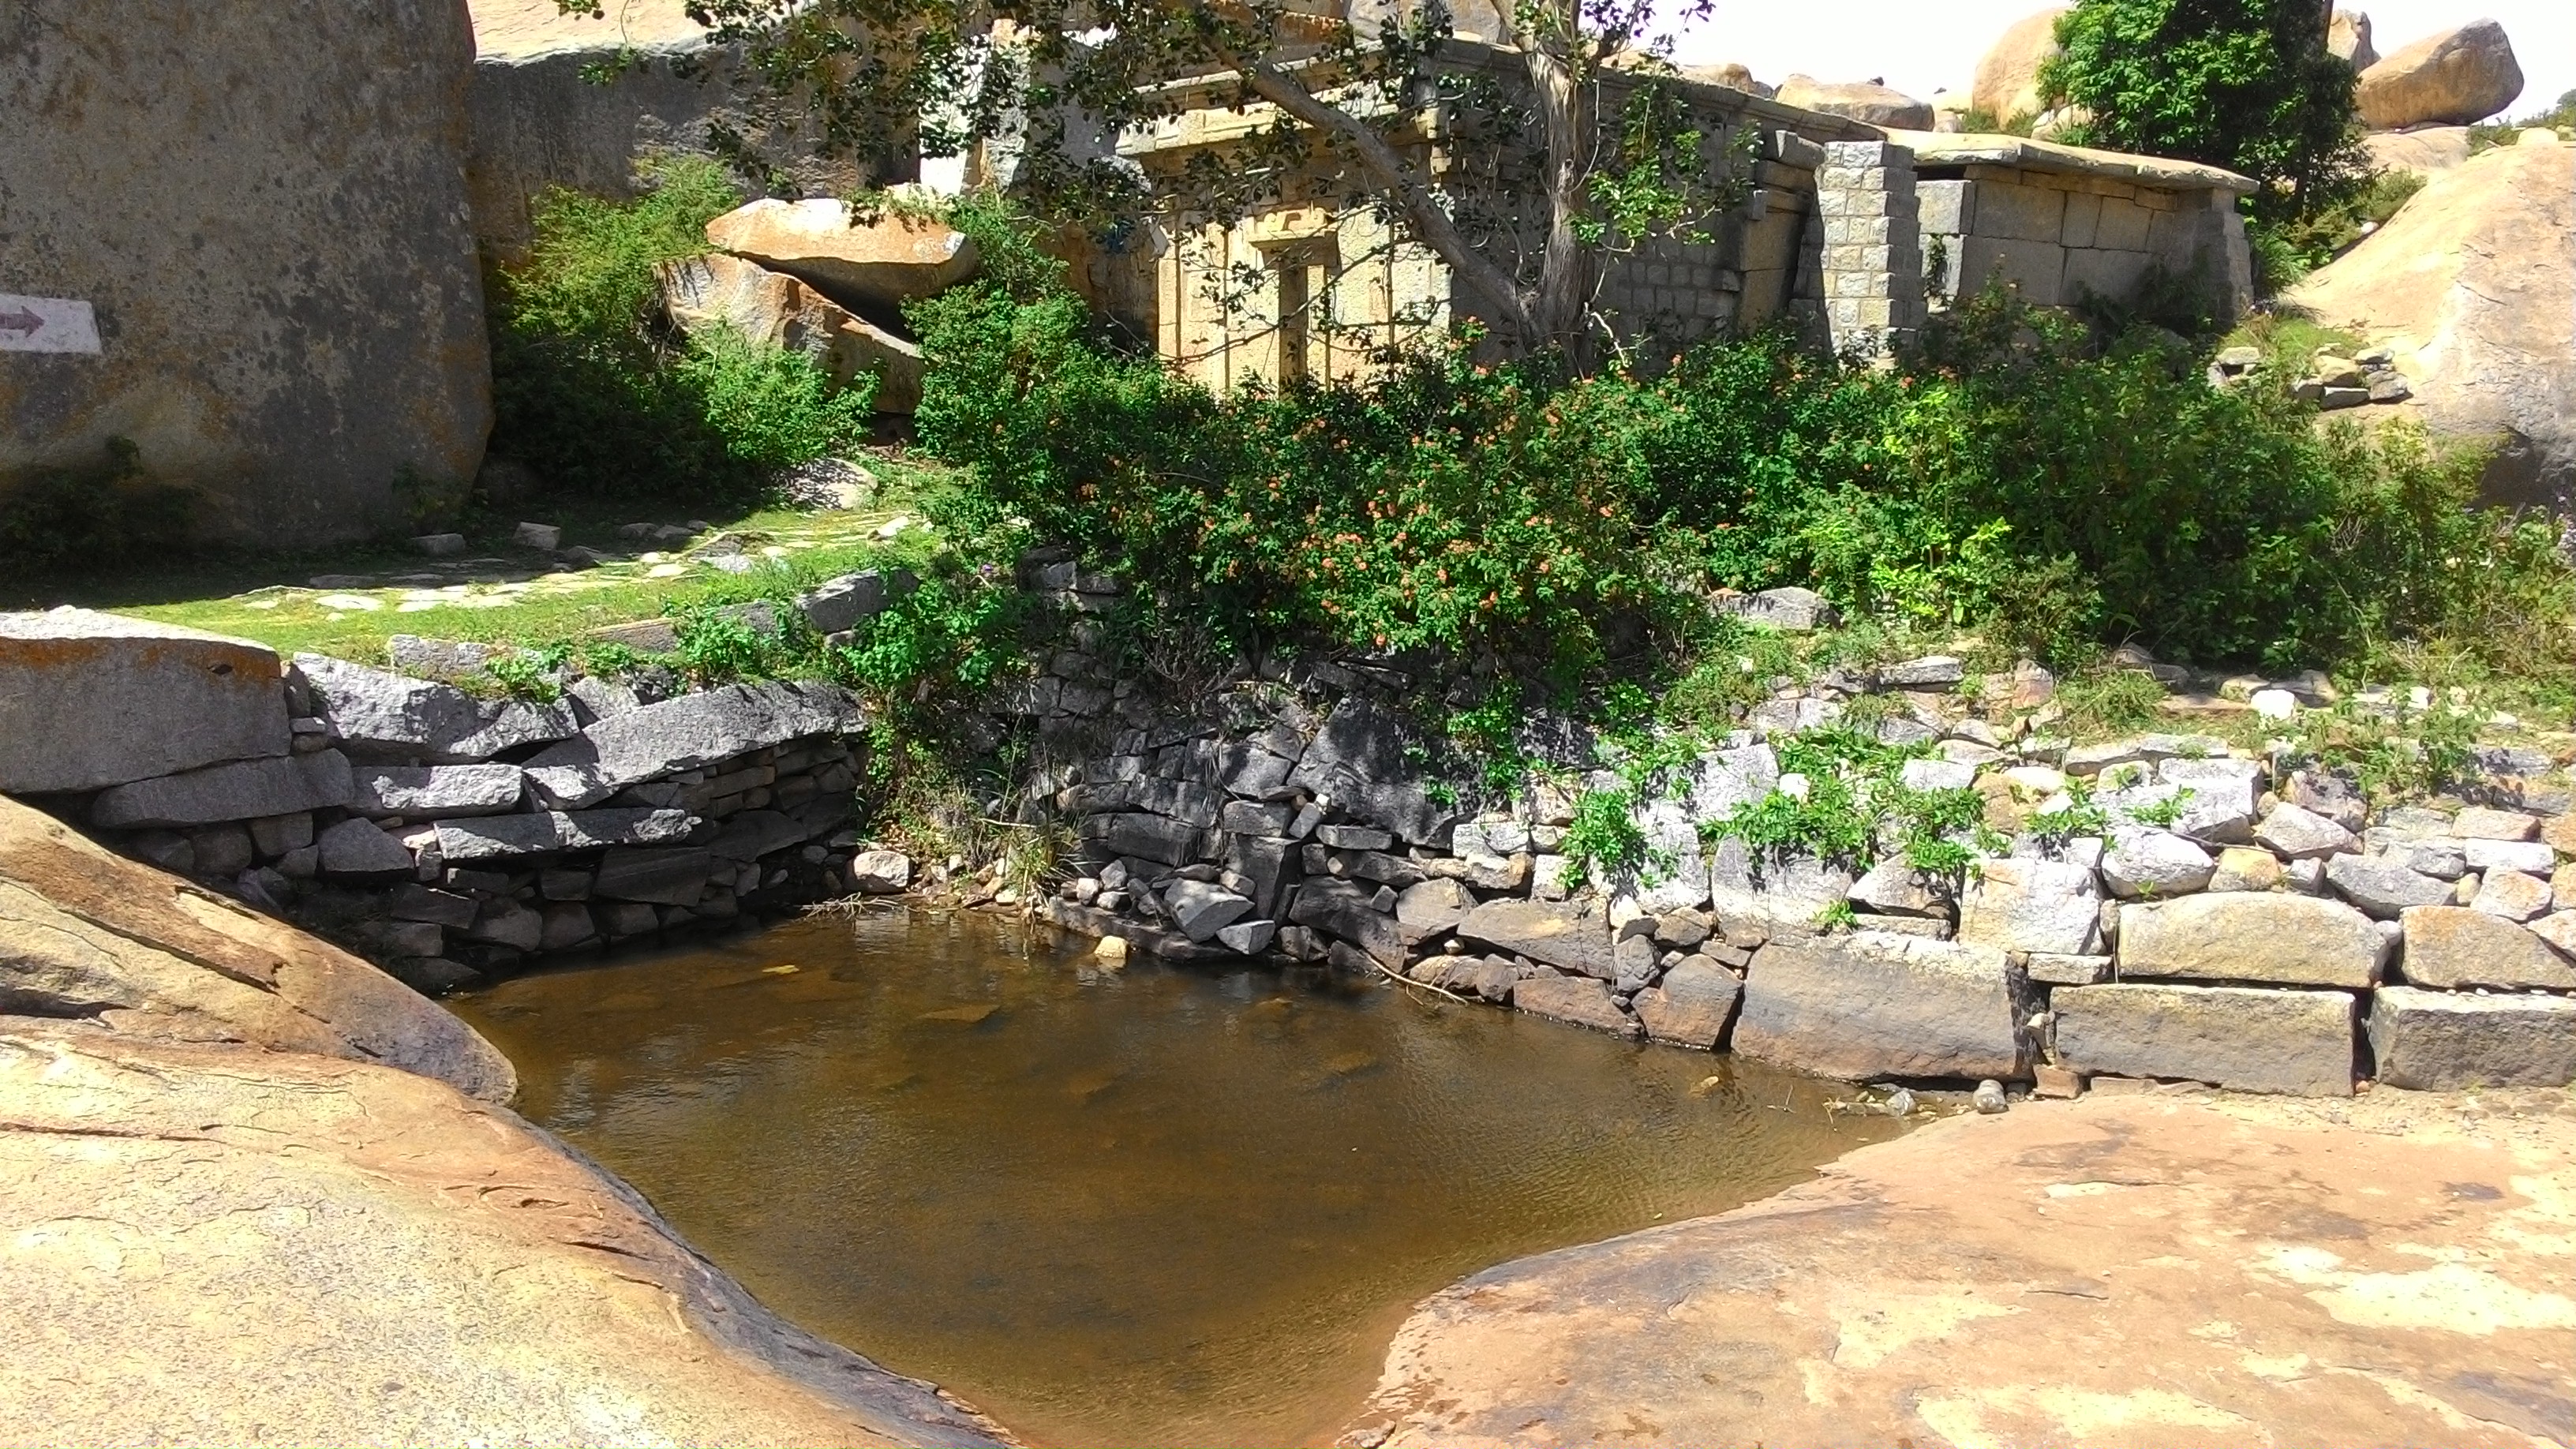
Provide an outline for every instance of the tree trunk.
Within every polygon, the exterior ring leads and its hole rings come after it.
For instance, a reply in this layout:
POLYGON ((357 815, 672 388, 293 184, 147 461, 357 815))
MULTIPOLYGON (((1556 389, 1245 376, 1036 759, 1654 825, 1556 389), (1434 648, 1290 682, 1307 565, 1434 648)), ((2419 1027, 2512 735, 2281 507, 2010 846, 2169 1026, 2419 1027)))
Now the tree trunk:
POLYGON ((1526 306, 1528 333, 1524 340, 1530 350, 1558 348, 1579 371, 1588 365, 1592 339, 1586 323, 1596 270, 1592 249, 1582 244, 1574 231, 1585 200, 1585 185, 1594 138, 1592 110, 1585 88, 1564 57, 1543 43, 1525 50, 1526 65, 1541 120, 1547 227, 1538 282, 1526 306))

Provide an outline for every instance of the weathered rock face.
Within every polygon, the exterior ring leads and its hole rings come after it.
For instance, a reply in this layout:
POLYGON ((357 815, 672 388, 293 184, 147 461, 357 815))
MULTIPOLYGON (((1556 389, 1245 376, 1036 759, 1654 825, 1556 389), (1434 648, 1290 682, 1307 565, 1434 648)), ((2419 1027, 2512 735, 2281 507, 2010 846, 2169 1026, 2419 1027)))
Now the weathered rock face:
POLYGON ((2378 927, 2353 907, 2312 897, 2233 891, 2123 907, 2116 953, 2121 976, 2364 988, 2378 980, 2389 950, 2378 927))
POLYGON ((2567 319, 2576 313, 2576 147, 2521 145, 2490 150, 2438 174, 2376 233, 2293 289, 2289 298, 2330 325, 2390 347, 2413 399, 2368 414, 2415 417, 2438 435, 2501 440, 2502 450, 2484 475, 2485 493, 2499 503, 2543 504, 2576 489, 2576 329, 2567 319))
POLYGON ((1742 982, 1724 969, 1702 957, 1691 957, 1665 973, 1658 985, 1638 992, 1632 1003, 1637 1019, 1649 1038, 1660 1043, 1701 1050, 1714 1049, 1722 1039, 1742 994, 1742 982))
POLYGON ((403 519, 407 509, 459 496, 479 464, 491 417, 481 281, 468 228, 462 165, 471 32, 464 0, 385 8, 302 1, 252 6, 192 1, 159 9, 150 25, 82 0, 28 0, 0 16, 0 100, 17 122, 0 161, 0 193, 10 196, 10 290, 90 303, 97 319, 97 355, 0 351, 0 492, 38 469, 96 467, 113 437, 132 440, 148 477, 197 492, 196 532, 274 547, 359 537, 403 519))
POLYGON ((936 294, 971 277, 981 262, 972 240, 943 224, 886 213, 872 221, 856 217, 846 202, 828 198, 793 203, 765 198, 709 222, 706 232, 709 245, 803 280, 846 308, 889 309, 936 294))
POLYGON ((2576 1235, 2555 1208, 2576 1185, 2576 1120, 2562 1114, 2467 1125, 2444 1105, 2392 1092, 2336 1107, 2333 1123, 2304 1103, 2099 1097, 1950 1119, 1830 1163, 1817 1180, 1731 1212, 1509 1263, 1479 1273, 1425 1300, 1393 1339, 1376 1395, 1342 1442, 1451 1446, 1554 1444, 2312 1444, 2378 1442, 2515 1445, 2564 1433, 2566 1388, 2552 1370, 2575 1323, 2562 1276, 2576 1235), (2369 1375, 2282 1375, 2304 1356, 2310 1363, 2371 1364, 2369 1375), (2154 1344, 2151 1380, 2137 1355, 2154 1344))
POLYGON ((2525 81, 2504 29, 2492 19, 2479 19, 2411 43, 2362 70, 2356 89, 2355 105, 2365 124, 2373 130, 2393 130, 2421 124, 2470 125, 2498 114, 2519 97, 2525 81))
POLYGON ((2058 51, 2054 31, 2057 20, 2067 12, 2064 6, 2054 6, 2025 17, 2008 27, 1978 62, 1972 87, 1972 105, 2006 125, 2018 118, 2037 118, 2046 108, 2039 89, 2039 71, 2058 51))
POLYGON ((2351 992, 2122 984, 2058 988, 2049 1000, 2056 1017, 2055 1047, 2062 1062, 2080 1073, 2197 1080, 2237 1090, 2307 1096, 2350 1096, 2353 1092, 2356 997, 2351 992))
POLYGON ((314 654, 298 654, 294 662, 314 694, 317 709, 343 747, 361 759, 396 763, 477 761, 508 748, 567 739, 580 728, 570 705, 561 700, 541 705, 515 700, 483 700, 451 686, 314 654))
POLYGON ((0 1227, 19 1248, 19 1270, 0 1276, 0 1327, 14 1346, 0 1363, 0 1435, 33 1441, 251 1440, 501 1442, 632 1440, 790 1444, 993 1444, 1000 1429, 937 1391, 788 1326, 676 1238, 641 1199, 509 1112, 421 1076, 312 1055, 131 1041, 69 1027, 0 1036, 0 1227), (291 1342, 297 1366, 280 1373, 277 1354, 291 1342))
POLYGON ((2576 999, 2550 996, 2485 996, 2388 986, 2375 993, 2366 1027, 2381 1084, 2422 1090, 2453 1090, 2524 1085, 2554 1087, 2576 1081, 2576 999))
POLYGON ((264 645, 174 626, 158 625, 82 609, 64 608, 41 613, 0 613, 0 792, 30 794, 92 790, 225 761, 284 756, 290 747, 279 657, 264 645))
POLYGON ((2330 15, 2327 45, 2328 51, 2349 64, 2356 73, 2366 71, 2380 59, 2373 44, 2371 18, 2365 13, 2336 9, 2330 15))
POLYGON ((1335 708, 1299 760, 1288 781, 1329 798, 1359 819, 1383 827, 1409 843, 1443 844, 1456 812, 1431 799, 1424 789, 1425 782, 1405 758, 1406 735, 1399 719, 1359 698, 1351 696, 1335 708))
POLYGON ((911 413, 921 400, 922 362, 918 346, 838 306, 796 278, 721 252, 662 265, 657 274, 665 310, 681 328, 693 334, 715 327, 729 328, 755 343, 804 353, 843 385, 865 371, 878 379, 873 405, 880 412, 911 413))
POLYGON ((242 1042, 392 1066, 438 1078, 476 1097, 503 1102, 516 1089, 507 1061, 463 1023, 352 955, 160 871, 109 853, 47 816, 0 798, 0 1013, 92 1020, 121 1035, 204 1042, 242 1042))
POLYGON ((1773 941, 1756 953, 1748 972, 1732 1044, 1743 1054, 1841 1078, 2015 1078, 2026 1074, 2015 984, 2004 951, 1868 931, 1809 942, 1773 941))
POLYGON ((1930 130, 1935 118, 1931 104, 1876 83, 1826 83, 1802 74, 1792 74, 1780 85, 1775 98, 1783 104, 1846 118, 1889 129, 1930 130))
POLYGON ((2406 132, 2373 132, 2362 139, 2373 169, 2408 171, 2428 179, 2466 163, 2470 153, 2470 128, 2463 126, 2425 128, 2406 132))

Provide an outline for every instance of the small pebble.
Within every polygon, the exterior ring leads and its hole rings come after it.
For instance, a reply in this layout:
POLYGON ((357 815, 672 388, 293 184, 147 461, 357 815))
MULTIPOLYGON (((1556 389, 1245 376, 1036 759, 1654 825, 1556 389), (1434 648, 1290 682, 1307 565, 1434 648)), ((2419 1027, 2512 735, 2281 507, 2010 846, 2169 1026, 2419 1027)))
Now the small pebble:
POLYGON ((1899 1118, 1911 1115, 1915 1109, 1916 1101, 1910 1090, 1900 1087, 1889 1097, 1884 1105, 1886 1115, 1899 1118))
POLYGON ((2003 1086, 1997 1081, 1988 1079, 1979 1082, 1974 1091, 1972 1099, 1975 1110, 1982 1115, 2002 1114, 2009 1109, 2003 1086))

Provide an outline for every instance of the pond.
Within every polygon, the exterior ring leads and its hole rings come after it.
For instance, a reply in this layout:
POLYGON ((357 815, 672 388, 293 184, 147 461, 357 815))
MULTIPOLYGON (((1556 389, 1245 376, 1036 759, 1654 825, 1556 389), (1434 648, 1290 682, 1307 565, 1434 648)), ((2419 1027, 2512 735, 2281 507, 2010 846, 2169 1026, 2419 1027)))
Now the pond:
POLYGON ((1885 1119, 1829 1115, 1835 1085, 1703 1053, 1641 1046, 1518 1015, 1308 970, 1096 967, 1083 940, 1059 944, 987 917, 895 907, 849 917, 815 917, 710 945, 528 975, 450 1002, 518 1065, 521 1112, 564 1135, 634 1184, 699 1248, 789 1318, 898 1370, 942 1383, 1034 1443, 1326 1443, 1373 1386, 1386 1343, 1414 1301, 1463 1275, 1515 1257, 1729 1208, 1806 1178, 1817 1164, 1897 1130, 1885 1119))

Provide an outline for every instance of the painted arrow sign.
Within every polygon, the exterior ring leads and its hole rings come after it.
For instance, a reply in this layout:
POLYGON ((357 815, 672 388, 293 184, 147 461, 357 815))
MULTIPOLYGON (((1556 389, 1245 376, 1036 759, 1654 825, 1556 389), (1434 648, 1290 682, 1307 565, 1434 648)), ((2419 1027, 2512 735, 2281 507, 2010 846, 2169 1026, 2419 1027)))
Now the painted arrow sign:
POLYGON ((24 296, 0 293, 0 351, 100 354, 101 345, 92 304, 86 300, 24 296))

